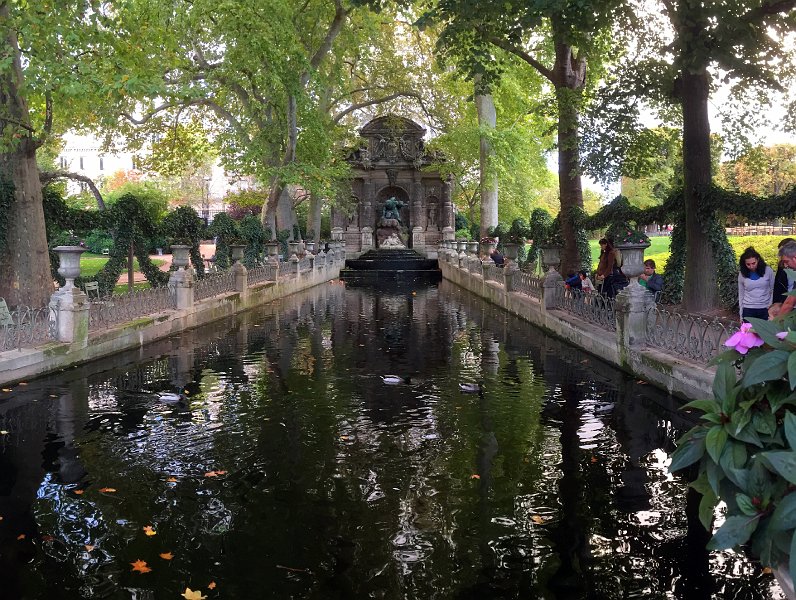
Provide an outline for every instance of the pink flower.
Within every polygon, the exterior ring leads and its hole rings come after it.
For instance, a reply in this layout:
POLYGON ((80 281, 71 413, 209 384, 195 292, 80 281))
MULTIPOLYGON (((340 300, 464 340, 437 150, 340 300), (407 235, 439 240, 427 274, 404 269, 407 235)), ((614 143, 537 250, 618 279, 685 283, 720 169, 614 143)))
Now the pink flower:
POLYGON ((788 333, 788 331, 784 331, 777 333, 776 336, 778 339, 783 340, 787 337, 788 333))
POLYGON ((764 342, 752 329, 751 323, 743 323, 738 331, 726 341, 724 345, 734 349, 741 354, 746 354, 750 348, 762 346, 764 342))

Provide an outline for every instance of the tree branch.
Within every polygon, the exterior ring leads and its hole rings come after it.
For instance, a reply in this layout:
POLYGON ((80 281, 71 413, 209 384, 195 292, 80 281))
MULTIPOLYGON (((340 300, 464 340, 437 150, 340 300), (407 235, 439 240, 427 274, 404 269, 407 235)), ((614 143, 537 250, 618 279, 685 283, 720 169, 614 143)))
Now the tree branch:
POLYGON ((167 102, 155 108, 140 119, 137 119, 126 112, 119 113, 133 124, 138 125, 146 124, 151 118, 164 111, 173 108, 183 108, 191 106, 203 106, 208 108, 221 118, 229 123, 236 131, 244 143, 249 143, 250 139, 248 134, 245 130, 242 125, 230 112, 211 100, 204 98, 175 102, 167 102))
POLYGON ((412 97, 422 102, 422 98, 418 93, 410 91, 400 91, 381 98, 371 99, 360 103, 354 104, 339 112, 332 117, 333 122, 337 123, 348 114, 365 107, 386 102, 401 97, 412 97))
POLYGON ((86 176, 71 172, 63 171, 51 171, 47 172, 40 172, 39 177, 42 187, 53 181, 60 179, 68 179, 82 182, 87 184, 95 198, 100 211, 107 210, 104 201, 100 192, 92 179, 86 176))
POLYGON ((488 39, 494 45, 518 57, 538 71, 543 76, 554 84, 554 75, 552 70, 547 68, 540 62, 528 53, 521 49, 516 47, 505 40, 497 37, 490 36, 488 39))

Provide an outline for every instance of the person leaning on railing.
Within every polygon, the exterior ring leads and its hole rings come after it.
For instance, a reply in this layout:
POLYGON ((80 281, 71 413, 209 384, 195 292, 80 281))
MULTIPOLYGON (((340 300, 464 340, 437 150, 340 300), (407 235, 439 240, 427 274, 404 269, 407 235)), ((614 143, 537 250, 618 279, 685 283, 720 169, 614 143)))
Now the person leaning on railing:
MULTIPOLYGON (((791 241, 780 247, 778 254, 783 267, 787 269, 796 269, 796 241, 791 241)), ((796 303, 796 296, 788 294, 785 298, 777 315, 778 318, 788 314, 793 308, 796 303)), ((791 292, 796 288, 796 282, 794 282, 791 292)))
POLYGON ((774 285, 774 272, 765 262, 761 256, 751 245, 741 255, 739 260, 738 293, 739 312, 741 320, 745 322, 748 317, 768 320, 769 316, 768 310, 771 305, 774 285))

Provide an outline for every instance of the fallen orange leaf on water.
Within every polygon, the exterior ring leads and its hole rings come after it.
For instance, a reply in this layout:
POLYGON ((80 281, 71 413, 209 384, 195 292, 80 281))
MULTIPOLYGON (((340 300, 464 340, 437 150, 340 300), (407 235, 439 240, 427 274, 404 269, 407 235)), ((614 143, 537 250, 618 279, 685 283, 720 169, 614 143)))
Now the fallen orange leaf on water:
POLYGON ((81 495, 86 491, 82 489, 76 489, 72 491, 74 492, 73 493, 77 495, 81 495))
POLYGON ((157 533, 151 525, 147 525, 142 528, 146 535, 149 536, 153 536, 157 535, 157 533))
POLYGON ((476 474, 472 474, 470 477, 470 479, 480 479, 480 475, 476 474))
POLYGON ((598 462, 598 461, 597 457, 591 457, 591 462, 594 463, 598 462))
POLYGON ((151 572, 152 569, 148 567, 146 562, 140 559, 139 559, 134 562, 130 563, 133 566, 132 571, 136 572, 145 573, 151 572))
POLYGON ((175 556, 170 552, 159 553, 160 558, 161 558, 165 560, 172 560, 175 556))
POLYGON ((216 588, 217 586, 215 582, 213 581, 212 581, 207 585, 208 589, 212 590, 216 588))
POLYGON ((177 478, 173 477, 170 477, 165 481, 170 482, 176 482, 178 481, 177 478))
POLYGON ((774 571, 769 567, 764 567, 762 571, 765 574, 770 574, 774 571))
POLYGON ((217 471, 211 471, 208 472, 203 476, 208 477, 215 477, 226 474, 227 472, 223 470, 215 470, 217 471))
POLYGON ((98 491, 105 493, 115 493, 117 490, 115 488, 109 487, 106 487, 102 488, 98 491))
POLYGON ((181 595, 187 600, 203 600, 208 597, 204 595, 199 591, 193 591, 189 588, 187 586, 185 592, 181 595))
POLYGON ((51 535, 45 535, 40 539, 45 542, 51 542, 55 540, 55 538, 51 535))
POLYGON ((96 547, 93 545, 85 544, 84 546, 87 552, 91 552, 96 547))
POLYGON ((539 524, 539 525, 544 523, 546 519, 544 517, 537 515, 532 515, 531 519, 535 524, 539 524))
POLYGON ((20 534, 16 539, 19 541, 24 540, 26 538, 26 534, 20 534))
POLYGON ((13 391, 12 389, 8 388, 2 388, 2 391, 8 393, 13 391))

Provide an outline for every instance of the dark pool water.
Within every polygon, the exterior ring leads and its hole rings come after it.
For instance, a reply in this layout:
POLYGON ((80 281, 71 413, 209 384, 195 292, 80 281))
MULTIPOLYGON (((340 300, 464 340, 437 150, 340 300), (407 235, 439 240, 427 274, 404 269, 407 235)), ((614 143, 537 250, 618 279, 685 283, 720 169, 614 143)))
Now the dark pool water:
POLYGON ((86 598, 179 599, 187 587, 211 598, 563 598, 780 598, 772 578, 738 554, 704 552, 705 538, 686 513, 686 484, 667 473, 667 454, 684 426, 672 399, 445 283, 431 287, 353 287, 334 282, 233 319, 54 376, 17 385, 0 397, 0 597, 18 599, 86 598), (166 404, 157 392, 187 392, 183 404, 166 404), (405 384, 384 385, 382 373, 410 378, 405 384), (481 393, 461 393, 460 382, 480 384, 481 393), (134 572, 131 563, 141 560, 151 572, 134 572))

